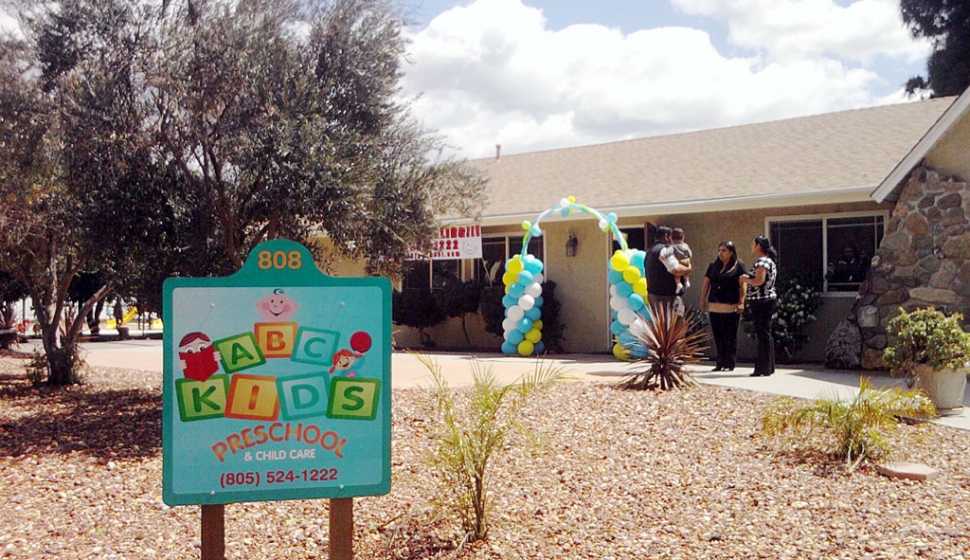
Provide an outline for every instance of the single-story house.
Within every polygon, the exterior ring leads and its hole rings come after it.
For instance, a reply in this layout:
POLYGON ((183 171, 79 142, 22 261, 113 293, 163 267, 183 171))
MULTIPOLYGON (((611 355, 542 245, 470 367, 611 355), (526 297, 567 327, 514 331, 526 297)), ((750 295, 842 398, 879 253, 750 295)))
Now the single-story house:
MULTIPOLYGON (((895 304, 905 300, 898 286, 888 290, 879 282, 863 282, 863 277, 832 278, 830 266, 850 247, 867 264, 888 240, 893 240, 893 258, 912 249, 896 239, 899 228, 954 234, 955 207, 970 217, 970 197, 965 197, 966 184, 941 178, 970 176, 970 118, 967 114, 968 93, 958 98, 941 98, 723 128, 577 147, 508 155, 501 154, 468 162, 488 177, 488 201, 479 219, 449 220, 449 225, 479 225, 482 239, 482 259, 435 260, 433 269, 423 266, 433 286, 433 270, 448 271, 468 280, 495 281, 495 272, 506 259, 521 250, 523 221, 530 221, 568 195, 603 214, 616 213, 618 226, 631 247, 644 248, 654 225, 682 227, 694 254, 693 286, 684 298, 688 306, 696 307, 702 277, 721 240, 734 240, 742 261, 751 264, 750 241, 755 235, 768 235, 779 250, 779 267, 827 275, 818 320, 808 328, 810 342, 798 357, 816 362, 825 359, 826 342, 844 318, 865 316, 854 324, 865 327, 868 344, 878 345, 879 325, 888 320, 881 315, 873 326, 872 307, 885 314, 881 301, 890 290, 895 304), (957 201, 939 195, 939 209, 919 220, 898 213, 899 201, 915 202, 921 212, 928 199, 912 191, 913 174, 936 177, 930 189, 958 192, 957 201), (863 287, 872 298, 866 305, 858 305, 863 287)), ((565 332, 564 348, 571 352, 609 352, 611 344, 607 265, 615 245, 610 235, 600 231, 597 220, 580 212, 565 216, 554 214, 542 221, 543 235, 531 241, 528 251, 545 261, 545 277, 556 282, 565 332)), ((970 232, 963 219, 958 241, 918 240, 919 250, 942 244, 945 253, 965 255, 963 264, 953 264, 963 283, 954 296, 933 295, 928 300, 964 298, 970 294, 970 232)), ((460 349, 468 345, 454 319, 428 331, 440 347, 460 349)), ((473 347, 498 349, 502 338, 485 332, 479 319, 468 322, 473 347)), ((418 339, 407 329, 400 329, 396 341, 406 344, 418 339)), ((744 341, 741 356, 753 356, 753 344, 744 341)), ((907 285, 928 279, 917 275, 900 281, 907 285)), ((907 256, 902 267, 923 265, 907 256)))

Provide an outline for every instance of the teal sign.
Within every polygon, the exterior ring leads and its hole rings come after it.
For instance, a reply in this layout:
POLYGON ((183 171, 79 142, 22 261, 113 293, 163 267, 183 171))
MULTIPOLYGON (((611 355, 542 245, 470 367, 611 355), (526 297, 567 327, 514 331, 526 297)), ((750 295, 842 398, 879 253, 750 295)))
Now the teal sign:
POLYGON ((272 240, 256 246, 239 272, 223 278, 169 278, 164 282, 163 499, 169 505, 317 498, 337 498, 384 494, 390 491, 391 367, 391 287, 387 278, 336 278, 320 273, 306 247, 288 240, 272 240))

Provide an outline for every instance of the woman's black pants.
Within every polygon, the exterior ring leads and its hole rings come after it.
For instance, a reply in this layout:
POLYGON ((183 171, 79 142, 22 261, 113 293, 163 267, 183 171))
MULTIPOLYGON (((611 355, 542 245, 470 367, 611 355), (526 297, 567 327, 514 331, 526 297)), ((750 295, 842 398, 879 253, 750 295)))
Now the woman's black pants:
POLYGON ((737 334, 740 316, 737 312, 720 313, 710 312, 709 319, 717 353, 716 367, 723 369, 732 369, 736 366, 737 346, 737 334))
POLYGON ((758 352, 754 370, 754 374, 765 375, 775 373, 775 359, 774 342, 772 332, 772 318, 778 306, 776 298, 760 300, 748 300, 747 304, 751 310, 755 334, 757 340, 758 352))

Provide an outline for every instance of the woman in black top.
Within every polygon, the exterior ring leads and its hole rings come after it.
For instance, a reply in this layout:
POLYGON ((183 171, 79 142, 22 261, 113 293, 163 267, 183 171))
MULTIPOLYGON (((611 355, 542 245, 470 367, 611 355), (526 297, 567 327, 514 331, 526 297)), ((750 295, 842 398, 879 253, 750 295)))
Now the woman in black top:
POLYGON ((709 319, 717 353, 716 366, 713 371, 733 371, 736 362, 737 350, 737 334, 740 317, 744 304, 745 287, 739 282, 739 277, 745 273, 744 264, 738 260, 736 248, 731 241, 722 241, 718 247, 717 258, 709 265, 701 286, 700 303, 701 309, 709 313, 709 319))

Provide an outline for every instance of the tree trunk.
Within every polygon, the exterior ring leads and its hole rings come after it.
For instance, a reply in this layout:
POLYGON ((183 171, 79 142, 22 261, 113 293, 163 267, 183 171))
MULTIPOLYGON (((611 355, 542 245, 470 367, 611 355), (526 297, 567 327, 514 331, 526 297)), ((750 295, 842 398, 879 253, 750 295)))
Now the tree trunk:
POLYGON ((78 374, 77 369, 80 364, 78 357, 78 349, 76 343, 63 346, 63 347, 45 348, 48 364, 49 373, 48 384, 55 386, 63 386, 76 383, 78 380, 78 374))

